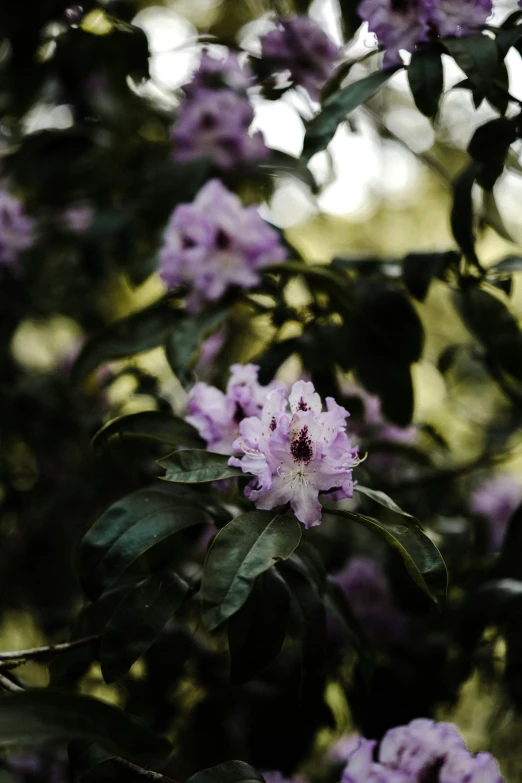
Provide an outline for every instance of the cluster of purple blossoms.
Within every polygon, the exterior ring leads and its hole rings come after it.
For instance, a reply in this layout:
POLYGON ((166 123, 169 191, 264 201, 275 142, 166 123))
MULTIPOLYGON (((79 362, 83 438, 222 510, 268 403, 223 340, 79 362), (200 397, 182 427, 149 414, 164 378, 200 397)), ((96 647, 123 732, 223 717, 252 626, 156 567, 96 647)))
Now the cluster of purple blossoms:
POLYGON ((417 44, 430 41, 437 37, 464 36, 476 31, 485 24, 492 11, 492 0, 363 0, 358 10, 360 17, 368 23, 369 30, 375 34, 380 44, 385 50, 384 65, 391 66, 401 63, 400 50, 414 51, 417 44))
POLYGON ((380 744, 377 761, 375 757, 376 741, 361 739, 349 757, 347 765, 343 773, 341 783, 421 783, 428 780, 434 783, 502 783, 503 779, 496 761, 489 753, 473 754, 467 750, 463 738, 453 724, 441 722, 437 723, 428 719, 417 719, 406 725, 389 730, 380 744))
POLYGON ((281 384, 274 380, 264 388, 258 381, 259 366, 252 364, 233 364, 230 369, 231 373, 225 393, 214 387, 202 382, 196 383, 190 392, 187 404, 188 414, 185 419, 196 428, 210 450, 216 453, 233 454, 233 443, 239 434, 240 422, 245 418, 259 415, 269 392, 281 388, 281 384))
POLYGON ((0 267, 15 267, 19 253, 31 247, 34 242, 34 223, 25 213, 23 206, 20 200, 4 189, 0 189, 0 267))
POLYGON ((514 512, 522 504, 522 484, 509 474, 502 473, 490 479, 477 489, 470 497, 469 508, 472 513, 483 517, 488 521, 491 551, 498 551, 501 546, 510 520, 514 512))
POLYGON ((164 235, 163 245, 160 255, 160 274, 169 288, 185 284, 190 290, 186 306, 193 311, 200 309, 203 302, 219 300, 229 287, 251 288, 259 282, 259 271, 262 267, 285 260, 286 253, 280 242, 280 235, 261 218, 255 206, 244 207, 238 197, 227 190, 219 180, 215 179, 205 184, 191 204, 182 204, 175 208, 164 235))
POLYGON ((307 16, 296 16, 280 22, 277 27, 261 37, 261 48, 263 61, 276 73, 288 73, 293 85, 304 87, 313 100, 319 100, 321 90, 328 78, 332 75, 339 58, 340 50, 317 24, 307 16))
POLYGON ((387 579, 383 571, 374 560, 364 556, 357 556, 352 558, 343 570, 334 575, 335 580, 344 592, 354 614, 361 624, 367 637, 375 644, 380 644, 396 640, 403 635, 406 623, 406 616, 394 604, 387 579))
POLYGON ((230 170, 238 164, 260 160, 268 154, 261 131, 249 135, 249 129, 255 115, 245 90, 251 81, 250 74, 241 67, 235 55, 229 54, 226 59, 218 60, 204 51, 199 69, 192 80, 185 88, 185 99, 181 105, 178 119, 172 130, 172 137, 176 145, 175 159, 181 162, 203 157, 210 157, 217 167, 223 170, 230 170))
POLYGON ((346 434, 345 420, 350 414, 331 398, 326 398, 326 412, 322 412, 322 401, 310 382, 299 381, 293 384, 288 400, 283 389, 272 390, 267 396, 260 414, 244 419, 240 424, 240 435, 233 447, 243 456, 230 458, 229 464, 255 476, 245 490, 246 496, 255 502, 256 508, 268 510, 289 502, 296 516, 307 528, 320 524, 322 508, 318 498, 319 492, 337 489, 336 498, 350 498, 353 494, 352 469, 360 463, 356 449, 346 434))

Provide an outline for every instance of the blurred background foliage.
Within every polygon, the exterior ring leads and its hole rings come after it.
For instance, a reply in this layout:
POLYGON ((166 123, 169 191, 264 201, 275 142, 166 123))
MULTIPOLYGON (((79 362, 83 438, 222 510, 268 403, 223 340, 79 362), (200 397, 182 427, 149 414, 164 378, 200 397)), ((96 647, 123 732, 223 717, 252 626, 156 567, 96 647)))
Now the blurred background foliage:
MULTIPOLYGON (((95 517, 123 495, 150 482, 158 449, 145 441, 124 440, 94 453, 89 440, 101 425, 120 414, 153 409, 183 411, 185 393, 159 348, 107 365, 78 387, 71 386, 68 372, 83 341, 108 324, 154 302, 164 291, 154 272, 161 233, 175 204, 191 200, 208 175, 205 161, 173 167, 168 134, 182 85, 196 66, 202 41, 252 48, 266 13, 309 10, 334 36, 355 34, 353 10, 347 2, 343 21, 334 2, 179 0, 152 2, 83 0, 82 7, 58 0, 3 4, 0 8, 0 172, 37 221, 39 238, 18 273, 0 281, 0 546, 1 647, 16 649, 65 638, 83 603, 72 565, 78 540, 95 517), (91 212, 92 220, 78 230, 74 217, 91 212)), ((320 774, 321 750, 356 724, 372 735, 420 713, 457 721, 472 748, 493 750, 514 782, 522 769, 522 752, 519 744, 522 658, 520 631, 506 616, 491 619, 477 646, 471 619, 469 639, 443 627, 412 598, 393 557, 384 557, 401 608, 413 616, 420 644, 397 644, 384 651, 370 691, 363 689, 349 653, 331 650, 343 684, 329 683, 325 707, 319 694, 310 694, 309 714, 298 716, 284 699, 284 662, 270 679, 231 690, 227 680, 226 644, 174 622, 123 682, 105 685, 98 665, 74 655, 53 665, 31 663, 19 670, 28 685, 79 683, 79 689, 139 714, 157 731, 168 731, 182 750, 173 764, 179 775, 236 756, 261 767, 320 774), (305 758, 301 750, 314 740, 317 752, 305 758)), ((467 161, 466 147, 474 129, 495 114, 485 103, 477 112, 467 91, 457 90, 447 94, 434 127, 414 109, 404 74, 399 74, 339 129, 328 151, 313 158, 310 168, 323 187, 316 196, 302 183, 280 174, 254 180, 247 174, 230 174, 232 184, 254 200, 264 197, 263 215, 283 229, 289 242, 308 262, 327 263, 334 257, 358 264, 362 275, 384 261, 390 280, 397 276, 396 261, 412 252, 445 252, 455 247, 449 224, 453 178, 467 161)), ((453 622, 462 622, 462 603, 472 616, 475 592, 491 562, 480 520, 469 513, 469 495, 495 470, 506 471, 522 484, 520 413, 478 361, 475 342, 457 315, 445 283, 435 280, 423 302, 414 302, 427 336, 422 362, 414 366, 416 447, 397 446, 393 471, 384 451, 366 463, 370 478, 429 524, 451 570, 453 622), (423 456, 431 471, 423 484, 423 456)), ((484 204, 477 251, 486 267, 517 253, 522 234, 520 165, 516 156, 518 142, 494 193, 504 223, 492 203, 484 204)), ((296 319, 282 324, 236 306, 225 355, 231 360, 249 360, 277 340, 299 337, 303 325, 296 319)), ((309 109, 298 96, 275 102, 256 97, 256 124, 272 147, 299 156, 309 109)), ((364 532, 345 534, 313 533, 331 568, 341 568, 347 555, 371 547, 364 532), (332 540, 343 542, 341 552, 334 555, 332 540)), ((310 292, 295 278, 287 288, 287 304, 296 310, 310 304, 310 292)), ((507 56, 514 96, 522 97, 522 68, 517 51, 507 56)), ((511 312, 520 316, 522 293, 518 277, 509 276, 511 312)), ((301 371, 295 355, 281 366, 279 377, 292 381, 301 371)), ((363 31, 347 53, 359 57, 370 45, 363 31)), ((185 536, 183 550, 202 561, 197 539, 185 536)), ((445 58, 448 82, 462 78, 455 65, 445 58)), ((361 406, 354 394, 354 426, 362 426, 361 406)), ((346 377, 344 391, 349 398, 354 380, 346 377)), ((366 64, 360 64, 352 76, 366 74, 366 64)))

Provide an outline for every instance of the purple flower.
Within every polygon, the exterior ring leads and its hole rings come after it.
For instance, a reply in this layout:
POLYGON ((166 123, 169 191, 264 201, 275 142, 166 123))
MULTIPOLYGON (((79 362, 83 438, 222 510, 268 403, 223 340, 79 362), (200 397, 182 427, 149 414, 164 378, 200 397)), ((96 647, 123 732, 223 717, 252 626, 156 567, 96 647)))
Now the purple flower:
POLYGON ((240 436, 233 446, 244 453, 241 458, 230 458, 229 463, 257 477, 246 487, 245 495, 255 502, 257 508, 267 510, 289 502, 297 518, 307 527, 320 524, 322 507, 318 499, 318 492, 338 488, 346 499, 353 496, 352 468, 360 462, 357 451, 346 435, 345 421, 349 414, 331 398, 326 398, 327 411, 323 413, 321 399, 310 382, 299 381, 294 384, 287 400, 283 390, 279 389, 269 393, 260 415, 244 419, 240 425, 240 436))
POLYGON ((214 57, 204 50, 201 59, 200 64, 191 81, 182 88, 187 98, 197 98, 200 90, 215 90, 223 88, 234 90, 238 92, 245 92, 252 82, 253 77, 248 67, 240 64, 236 54, 229 52, 225 58, 214 57))
POLYGON ((418 779, 422 776, 427 777, 432 770, 437 769, 440 764, 445 761, 450 751, 456 749, 465 749, 464 741, 454 724, 442 722, 438 723, 428 719, 415 719, 407 725, 394 728, 388 731, 382 741, 379 752, 379 760, 387 767, 401 771, 418 779))
POLYGON ((289 72, 291 80, 295 86, 301 86, 306 89, 312 99, 319 100, 320 92, 326 81, 334 71, 340 53, 339 49, 319 26, 307 16, 297 16, 281 21, 279 25, 261 38, 262 59, 277 73, 289 72))
POLYGON ((187 305, 193 311, 200 309, 203 303, 220 299, 229 287, 251 288, 259 282, 259 271, 262 267, 281 261, 287 256, 280 242, 279 234, 260 217, 256 206, 244 207, 238 197, 227 190, 219 180, 215 179, 206 183, 192 204, 180 204, 173 212, 166 230, 160 257, 160 275, 169 287, 186 284, 190 290, 187 305))
POLYGON ((400 50, 414 51, 417 43, 425 42, 439 36, 464 36, 483 26, 492 10, 492 0, 363 0, 358 10, 360 17, 368 23, 369 30, 375 34, 381 46, 385 49, 384 62, 385 67, 401 63, 400 50))
POLYGON ((195 427, 212 452, 224 454, 234 454, 233 444, 239 433, 240 422, 247 416, 256 416, 260 413, 269 391, 281 387, 276 381, 265 387, 261 386, 258 381, 259 366, 251 364, 243 365, 235 364, 230 367, 231 373, 225 393, 214 387, 202 382, 196 383, 189 394, 186 420, 195 427))
POLYGON ((199 89, 191 100, 185 101, 181 106, 178 120, 171 133, 176 146, 175 159, 181 162, 209 156, 221 170, 228 170, 242 163, 259 160, 269 154, 262 133, 258 131, 249 136, 248 130, 255 116, 247 97, 229 89, 217 90, 199 89))
POLYGON ((88 203, 77 203, 70 206, 63 211, 62 216, 65 226, 70 232, 77 233, 81 233, 88 229, 93 220, 94 214, 93 208, 88 203))
POLYGON ((63 765, 58 762, 48 758, 32 754, 28 754, 8 757, 6 764, 10 774, 16 783, 66 783, 69 779, 67 774, 63 765))
POLYGON ((349 757, 348 763, 342 774, 341 783, 414 783, 414 781, 399 771, 387 768, 381 764, 374 761, 374 752, 377 742, 364 739, 360 739, 355 749, 349 757))
POLYGON ((404 632, 406 616, 394 606, 388 583, 384 573, 373 559, 362 556, 358 556, 351 559, 346 567, 334 576, 335 580, 344 592, 356 617, 361 623, 368 637, 376 643, 383 642, 399 637, 404 632))
POLYGON ((499 474, 486 482, 471 495, 469 507, 472 513, 485 517, 489 521, 490 546, 492 551, 498 551, 502 544, 509 521, 514 512, 522 502, 522 485, 508 474, 499 474))
POLYGON ((21 201, 4 189, 0 189, 0 267, 13 267, 16 263, 20 252, 32 246, 34 241, 34 223, 25 213, 21 201))
POLYGON ((454 750, 449 754, 440 771, 439 776, 439 783, 502 783, 503 779, 500 773, 497 761, 488 753, 478 753, 475 757, 468 750, 454 750))

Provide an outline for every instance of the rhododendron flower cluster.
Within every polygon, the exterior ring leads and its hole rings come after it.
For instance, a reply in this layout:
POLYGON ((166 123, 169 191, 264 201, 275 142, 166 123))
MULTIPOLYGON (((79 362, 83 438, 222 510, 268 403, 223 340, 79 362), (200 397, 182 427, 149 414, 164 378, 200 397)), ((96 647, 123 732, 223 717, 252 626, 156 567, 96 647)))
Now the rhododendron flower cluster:
POLYGON ((522 502, 522 484, 509 474, 502 473, 488 480, 471 495, 469 506, 472 513, 486 518, 489 524, 490 546, 492 551, 498 551, 502 544, 509 521, 515 511, 522 502))
POLYGON ((254 501, 258 509, 270 509, 289 502, 298 520, 308 528, 321 523, 321 505, 318 499, 319 492, 338 489, 337 497, 353 497, 352 469, 360 462, 357 452, 345 432, 345 421, 350 414, 330 397, 326 398, 326 412, 322 411, 321 399, 310 382, 298 381, 293 385, 288 399, 283 389, 276 389, 268 394, 261 413, 244 419, 240 425, 240 436, 233 446, 244 455, 230 458, 229 464, 257 477, 246 487, 245 495, 254 501))
POLYGON ((443 37, 468 35, 483 26, 492 11, 492 0, 400 0, 364 0, 357 11, 363 20, 368 22, 369 30, 376 35, 380 45, 385 49, 384 66, 390 66, 401 62, 399 51, 403 49, 412 52, 418 43, 426 42, 438 36, 443 37))
POLYGON ((247 87, 251 80, 250 74, 241 67, 235 55, 230 54, 224 59, 217 59, 204 52, 200 66, 193 79, 185 89, 185 99, 181 105, 178 120, 172 130, 172 137, 176 145, 175 157, 179 162, 207 156, 212 159, 216 166, 224 170, 230 169, 240 163, 259 160, 269 154, 260 131, 249 135, 249 128, 254 118, 254 113, 246 92, 247 87))
POLYGON ((339 58, 340 50, 317 24, 307 16, 297 16, 281 21, 277 27, 266 34, 261 39, 262 60, 277 73, 288 72, 291 80, 295 86, 300 86, 306 89, 313 100, 319 100, 320 92, 326 81, 332 74, 339 58))
POLYGON ((453 724, 433 721, 428 719, 418 719, 405 726, 397 727, 388 731, 381 742, 376 761, 375 756, 376 742, 361 738, 350 756, 342 777, 342 783, 421 783, 428 781, 435 783, 502 783, 503 779, 496 761, 489 753, 473 754, 467 750, 463 738, 453 724))
POLYGON ((20 200, 4 189, 0 189, 0 267, 13 267, 16 263, 19 253, 31 247, 34 241, 34 223, 25 213, 24 208, 20 200))
POLYGON ((187 404, 188 414, 185 419, 196 428, 210 450, 216 453, 233 454, 233 442, 239 434, 240 423, 245 417, 256 416, 261 412, 268 393, 282 386, 275 380, 265 387, 258 383, 259 366, 252 364, 233 364, 230 369, 231 373, 225 393, 214 387, 202 382, 196 383, 190 392, 187 404))
POLYGON ((287 255, 281 244, 279 234, 260 217, 256 206, 244 207, 238 197, 227 190, 220 180, 214 179, 206 183, 192 203, 178 205, 173 212, 164 235, 163 245, 160 255, 160 275, 169 287, 185 284, 189 289, 187 306, 194 311, 199 309, 205 301, 215 301, 221 298, 229 287, 250 288, 260 282, 259 270, 265 266, 282 261, 287 255))

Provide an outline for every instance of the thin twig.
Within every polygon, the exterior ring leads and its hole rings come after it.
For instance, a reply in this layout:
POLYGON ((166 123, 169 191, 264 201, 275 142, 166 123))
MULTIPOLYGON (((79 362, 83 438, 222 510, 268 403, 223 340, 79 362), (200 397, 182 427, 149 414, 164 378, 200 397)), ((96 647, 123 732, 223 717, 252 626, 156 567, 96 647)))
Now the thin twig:
POLYGON ((52 653, 57 653, 87 645, 99 639, 101 635, 95 635, 68 642, 60 643, 20 651, 0 652, 0 662, 13 660, 33 658, 52 653))
POLYGON ((127 760, 120 757, 115 757, 114 760, 119 764, 131 770, 141 776, 150 780, 156 781, 159 783, 178 783, 178 782, 160 773, 140 767, 127 760))
POLYGON ((25 690, 24 688, 11 680, 11 679, 0 673, 0 687, 10 692, 21 692, 25 690))

